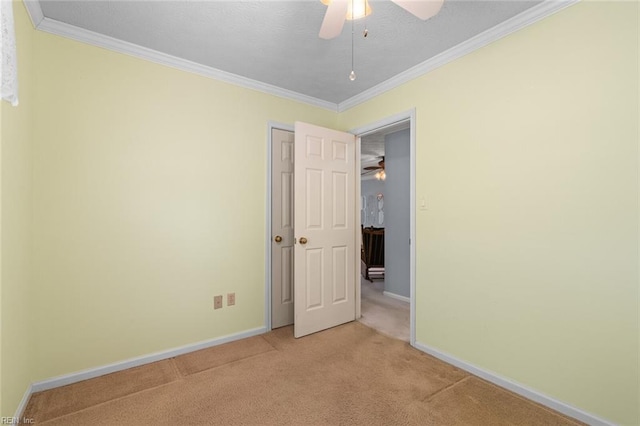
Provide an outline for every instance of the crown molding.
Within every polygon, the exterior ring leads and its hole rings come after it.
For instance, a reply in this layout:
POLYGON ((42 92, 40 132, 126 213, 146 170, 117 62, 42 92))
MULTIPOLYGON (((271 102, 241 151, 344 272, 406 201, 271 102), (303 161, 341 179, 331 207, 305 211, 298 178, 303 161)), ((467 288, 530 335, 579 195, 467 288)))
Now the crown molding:
POLYGON ((34 27, 34 28, 38 29, 38 27, 44 18, 44 17, 39 0, 25 0, 24 3, 25 6, 30 19, 34 27))
POLYGON ((539 4, 445 51, 399 74, 338 104, 338 112, 343 112, 388 91, 438 68, 452 61, 475 51, 510 34, 528 26, 580 1, 581 0, 547 0, 539 4))
POLYGON ((440 67, 549 16, 576 3, 581 0, 547 0, 423 62, 397 75, 338 104, 313 97, 186 60, 134 44, 45 17, 38 0, 24 0, 31 21, 36 29, 149 61, 257 91, 336 112, 343 112, 440 67))
POLYGON ((337 104, 248 78, 203 65, 108 36, 48 18, 44 17, 35 28, 38 30, 64 37, 131 56, 217 80, 268 94, 337 112, 337 104))

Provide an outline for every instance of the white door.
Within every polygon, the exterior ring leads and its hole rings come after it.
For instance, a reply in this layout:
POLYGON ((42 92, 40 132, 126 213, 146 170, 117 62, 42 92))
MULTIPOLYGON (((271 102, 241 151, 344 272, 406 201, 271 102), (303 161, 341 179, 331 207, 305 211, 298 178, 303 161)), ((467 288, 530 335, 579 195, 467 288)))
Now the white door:
POLYGON ((294 267, 293 260, 294 250, 293 246, 294 238, 293 214, 294 176, 294 136, 293 132, 276 129, 272 129, 272 221, 271 225, 272 231, 271 245, 272 297, 271 303, 272 321, 272 329, 292 324, 294 320, 294 296, 293 279, 294 267))
POLYGON ((295 308, 294 336, 299 337, 355 320, 355 206, 356 202, 355 173, 355 139, 354 135, 299 122, 295 122, 295 177, 294 224, 296 240, 294 258, 294 290, 295 308))

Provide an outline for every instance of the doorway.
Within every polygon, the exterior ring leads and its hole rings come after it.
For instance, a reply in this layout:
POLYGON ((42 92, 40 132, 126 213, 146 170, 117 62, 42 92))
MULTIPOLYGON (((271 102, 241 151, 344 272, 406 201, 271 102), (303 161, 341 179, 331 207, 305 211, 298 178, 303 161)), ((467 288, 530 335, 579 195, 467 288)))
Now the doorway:
POLYGON ((361 314, 359 321, 366 325, 392 337, 408 342, 410 338, 410 271, 409 180, 410 134, 409 121, 404 121, 361 137, 361 208, 362 242, 361 314))
MULTIPOLYGON (((394 129, 407 128, 407 122, 410 134, 410 151, 409 168, 410 172, 409 193, 409 214, 410 238, 409 263, 410 295, 409 341, 411 345, 415 345, 415 259, 415 203, 415 110, 411 110, 379 120, 358 128, 353 129, 349 132, 356 136, 356 162, 360 163, 360 138, 381 131, 390 131, 394 129)), ((265 322, 267 330, 274 328, 272 320, 272 251, 271 247, 273 235, 272 224, 272 165, 273 161, 272 150, 272 137, 273 129, 279 129, 294 132, 293 125, 274 122, 268 122, 267 168, 266 227, 265 250, 266 255, 265 270, 265 322)), ((356 319, 361 317, 361 283, 359 279, 355 283, 355 307, 356 319)), ((360 174, 356 172, 356 198, 360 200, 360 174)), ((358 257, 354 266, 360 272, 360 258, 358 257)))

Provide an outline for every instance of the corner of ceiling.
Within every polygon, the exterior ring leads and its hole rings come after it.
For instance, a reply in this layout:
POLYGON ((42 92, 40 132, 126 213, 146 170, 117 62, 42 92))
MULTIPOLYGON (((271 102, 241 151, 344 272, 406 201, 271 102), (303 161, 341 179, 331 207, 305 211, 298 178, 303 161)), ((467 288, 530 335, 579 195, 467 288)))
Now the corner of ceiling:
POLYGON ((36 30, 42 31, 131 56, 199 75, 268 94, 322 108, 334 112, 338 112, 338 104, 255 80, 203 65, 138 45, 111 37, 53 19, 44 17, 39 0, 25 0, 25 4, 29 16, 36 30))
POLYGON ((503 22, 421 63, 398 74, 393 77, 338 104, 338 113, 343 112, 427 73, 436 69, 452 61, 468 54, 521 29, 530 25, 559 11, 580 1, 581 0, 546 0, 503 22))
POLYGON ((381 83, 337 104, 262 82, 203 65, 94 32, 49 18, 44 17, 39 0, 23 0, 34 27, 38 30, 65 37, 160 64, 272 95, 300 102, 339 113, 343 112, 444 65, 553 14, 581 0, 546 0, 507 20, 381 83))
POLYGON ((35 29, 38 29, 39 25, 43 21, 44 17, 41 6, 39 0, 24 0, 24 4, 30 19, 35 29))

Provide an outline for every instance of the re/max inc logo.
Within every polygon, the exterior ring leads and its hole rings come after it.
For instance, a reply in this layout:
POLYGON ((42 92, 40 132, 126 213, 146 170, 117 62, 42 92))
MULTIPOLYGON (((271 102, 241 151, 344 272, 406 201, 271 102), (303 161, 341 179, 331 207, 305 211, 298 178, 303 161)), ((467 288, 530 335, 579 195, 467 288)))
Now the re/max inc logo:
POLYGON ((29 418, 23 417, 24 418, 16 417, 0 417, 0 424, 3 425, 10 425, 31 424, 35 424, 35 422, 33 418, 29 418))

